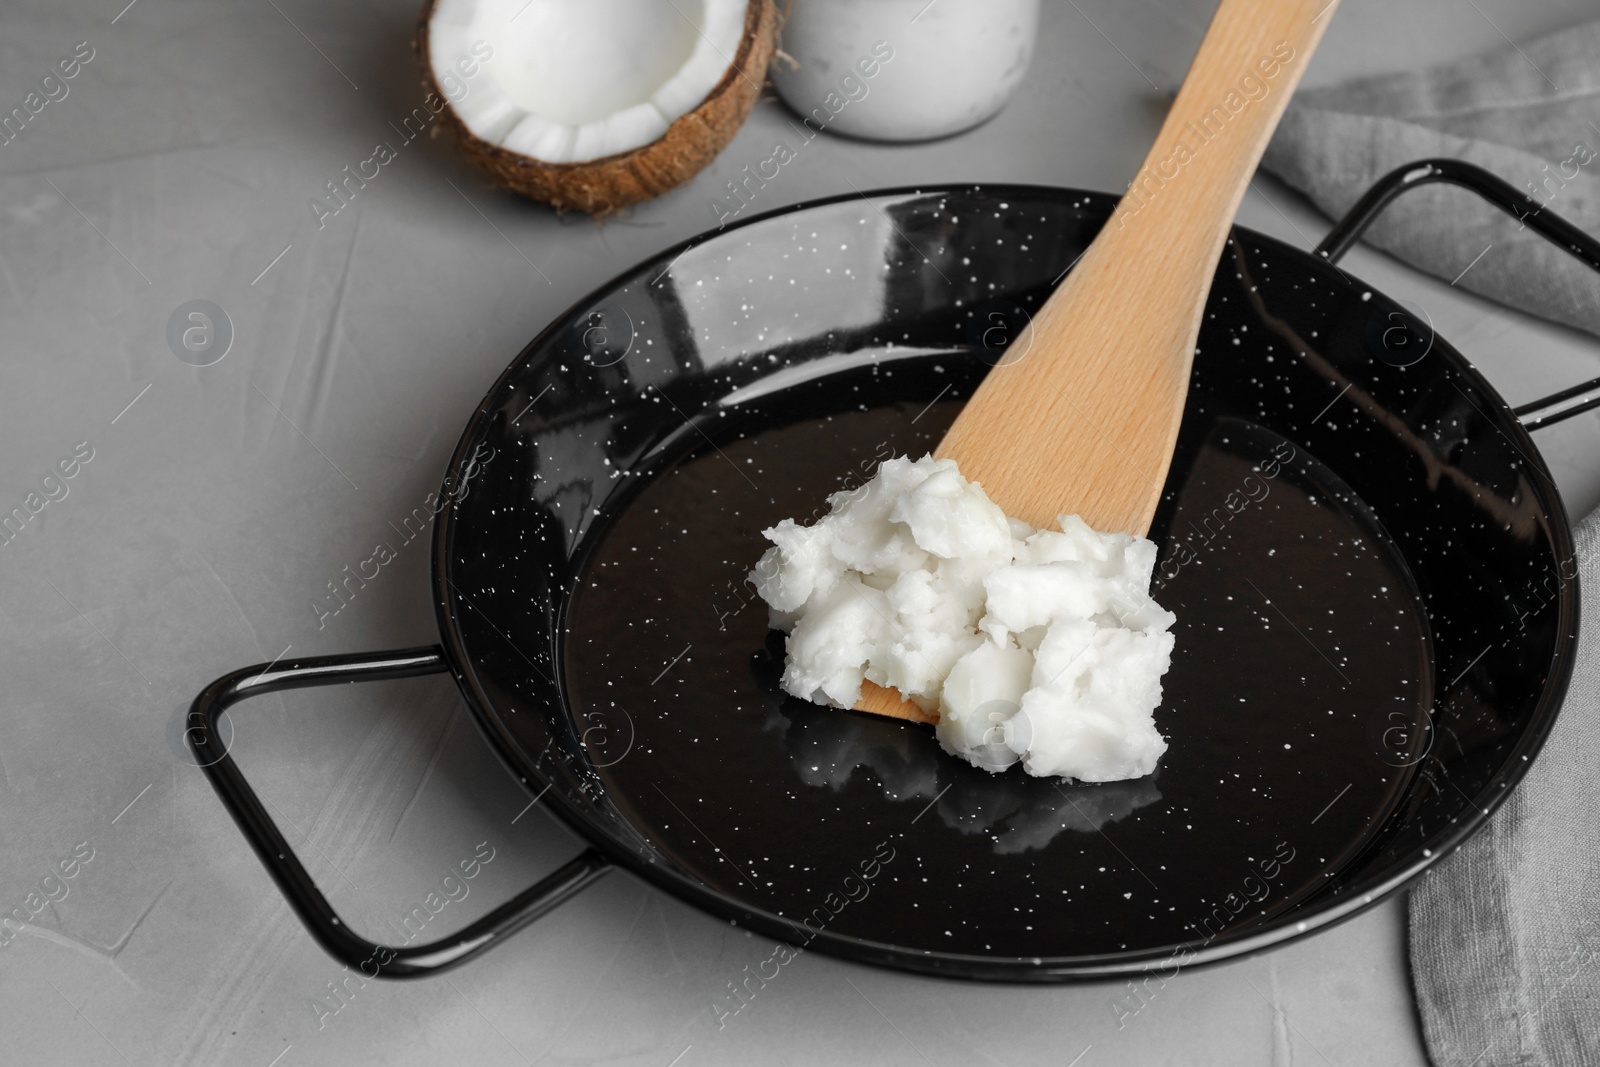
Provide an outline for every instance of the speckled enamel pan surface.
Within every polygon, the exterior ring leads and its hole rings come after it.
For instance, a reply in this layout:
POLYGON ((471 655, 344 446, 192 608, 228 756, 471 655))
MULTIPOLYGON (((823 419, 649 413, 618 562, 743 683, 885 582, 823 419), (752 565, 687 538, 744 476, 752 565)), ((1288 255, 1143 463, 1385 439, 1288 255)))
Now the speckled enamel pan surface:
POLYGON ((481 726, 526 785, 616 863, 711 912, 778 938, 863 961, 963 977, 1028 980, 1092 977, 1225 958, 1328 926, 1402 886, 1474 831, 1520 778, 1551 726, 1570 674, 1577 605, 1568 522, 1539 452, 1502 401, 1462 357, 1393 301, 1332 264, 1242 228, 1226 249, 1208 305, 1180 440, 1152 535, 1161 547, 1156 597, 1177 614, 1176 651, 1156 720, 1171 746, 1152 777, 1093 787, 980 771, 941 753, 929 729, 796 702, 776 687, 784 649, 744 579, 777 519, 816 515, 827 493, 859 483, 884 456, 929 450, 990 365, 1026 355, 1007 345, 1111 213, 1113 197, 1070 190, 989 185, 844 197, 761 217, 661 255, 600 290, 539 336, 496 383, 463 436, 452 468, 495 450, 435 532, 435 593, 447 654, 481 726))

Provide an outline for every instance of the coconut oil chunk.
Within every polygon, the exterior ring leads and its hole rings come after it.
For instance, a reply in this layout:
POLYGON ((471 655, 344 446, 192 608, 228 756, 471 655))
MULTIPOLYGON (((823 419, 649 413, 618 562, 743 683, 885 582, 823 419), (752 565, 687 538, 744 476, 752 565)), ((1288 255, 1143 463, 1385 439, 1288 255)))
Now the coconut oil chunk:
POLYGON ((1174 617, 1148 594, 1157 547, 1144 537, 1095 531, 1075 515, 1059 516, 1059 530, 1038 529, 1008 516, 949 459, 886 460, 869 482, 828 497, 829 512, 807 526, 788 518, 763 533, 772 544, 750 575, 769 608, 772 626, 788 633, 782 687, 797 698, 838 707, 854 707, 866 680, 895 690, 937 717, 936 737, 945 751, 995 773, 1019 762, 1032 775, 1101 783, 1151 774, 1167 746, 1154 721, 1172 651, 1174 617))

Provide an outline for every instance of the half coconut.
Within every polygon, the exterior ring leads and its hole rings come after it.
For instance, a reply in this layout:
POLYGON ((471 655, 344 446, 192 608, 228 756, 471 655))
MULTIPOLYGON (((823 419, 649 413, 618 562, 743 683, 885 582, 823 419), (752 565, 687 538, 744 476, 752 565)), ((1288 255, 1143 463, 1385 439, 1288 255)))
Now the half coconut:
POLYGON ((760 91, 773 50, 777 18, 772 0, 427 0, 416 39, 426 87, 445 101, 442 117, 455 132, 465 153, 502 185, 556 207, 603 214, 658 195, 690 179, 727 145, 747 116, 760 91))

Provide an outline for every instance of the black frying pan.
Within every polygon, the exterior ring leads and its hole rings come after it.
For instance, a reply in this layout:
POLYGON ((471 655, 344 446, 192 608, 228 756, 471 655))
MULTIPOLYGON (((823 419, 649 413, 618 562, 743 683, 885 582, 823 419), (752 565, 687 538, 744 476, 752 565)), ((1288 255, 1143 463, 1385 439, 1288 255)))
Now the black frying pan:
MULTIPOLYGON (((1569 678, 1579 610, 1568 519, 1528 429, 1600 405, 1600 381, 1514 412, 1456 351, 1400 306, 1335 265, 1388 200, 1419 183, 1452 181, 1515 213, 1523 196, 1482 170, 1436 159, 1382 180, 1312 254, 1236 228, 1211 291, 1180 440, 1152 535, 1162 547, 1156 596, 1177 613, 1177 648, 1157 722, 1172 744, 1154 776, 1086 787, 977 770, 943 755, 924 728, 803 704, 777 690, 783 647, 742 577, 764 547, 758 531, 781 517, 813 515, 826 492, 862 480, 878 458, 932 447, 974 385, 1112 212, 1111 195, 1035 187, 951 187, 837 198, 770 214, 672 249, 601 289, 539 335, 494 385, 466 428, 445 481, 432 558, 441 646, 254 666, 214 681, 193 702, 189 739, 226 806, 312 934, 336 957, 370 975, 417 976, 460 964, 551 909, 614 865, 763 934, 869 963, 970 978, 1052 981, 1234 957, 1332 924, 1396 891, 1476 830, 1522 776, 1552 725, 1569 678), (444 672, 453 673, 478 723, 516 776, 592 846, 557 872, 454 936, 427 945, 377 946, 340 922, 229 757, 216 720, 240 698, 288 688, 444 672)), ((1525 222, 1600 270, 1600 245, 1545 210, 1525 222)))

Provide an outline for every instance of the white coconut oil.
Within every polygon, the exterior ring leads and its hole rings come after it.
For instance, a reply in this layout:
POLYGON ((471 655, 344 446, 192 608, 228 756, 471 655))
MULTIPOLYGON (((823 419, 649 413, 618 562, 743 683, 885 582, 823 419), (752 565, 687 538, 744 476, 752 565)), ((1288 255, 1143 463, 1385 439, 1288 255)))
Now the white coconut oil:
POLYGON ((808 527, 787 519, 764 532, 773 543, 751 574, 770 611, 772 626, 788 632, 783 688, 797 698, 847 708, 859 701, 864 680, 892 688, 938 718, 937 738, 946 751, 994 772, 1020 761, 1028 774, 1102 783, 1150 774, 1167 747, 1153 720, 1173 646, 1172 616, 1148 595, 1157 547, 1144 537, 1094 531, 1076 516, 1061 516, 1059 530, 1039 530, 1008 516, 949 459, 888 459, 867 484, 829 497, 829 512, 808 527))

